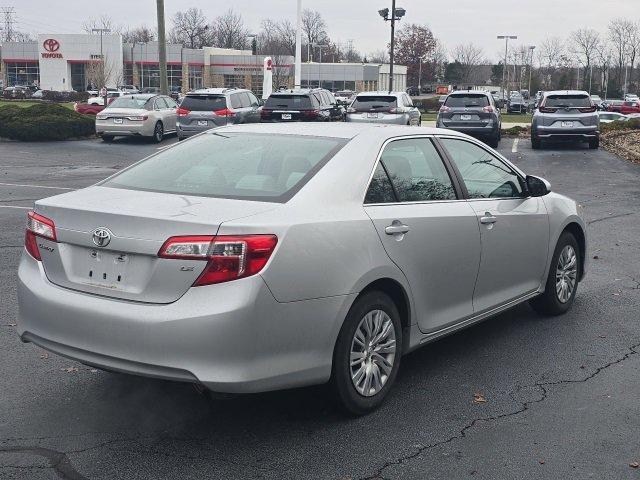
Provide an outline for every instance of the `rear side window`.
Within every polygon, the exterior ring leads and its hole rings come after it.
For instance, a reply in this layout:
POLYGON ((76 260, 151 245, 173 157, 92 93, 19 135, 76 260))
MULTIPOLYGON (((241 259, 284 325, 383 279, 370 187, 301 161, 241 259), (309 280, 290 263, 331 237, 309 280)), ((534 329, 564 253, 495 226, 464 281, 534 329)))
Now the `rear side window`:
POLYGON ((550 95, 546 97, 544 105, 546 107, 568 107, 587 108, 592 106, 590 97, 586 95, 550 95))
POLYGON ((277 95, 272 95, 266 100, 265 107, 269 109, 312 109, 313 107, 310 98, 306 95, 284 95, 281 94, 277 95))
POLYGON ((192 111, 214 111, 227 108, 225 96, 220 95, 187 95, 183 100, 181 104, 182 108, 192 111))
POLYGON ((388 203, 396 202, 396 199, 394 191, 388 176, 381 163, 378 163, 378 165, 371 180, 365 199, 365 204, 388 203))
POLYGON ((225 132, 201 135, 157 154, 137 164, 101 184, 109 187, 187 195, 204 196, 274 202, 286 202, 338 151, 346 144, 347 140, 338 138, 225 132))
POLYGON ((445 101, 444 105, 451 107, 460 107, 465 108, 482 107, 489 106, 489 100, 486 95, 478 94, 466 94, 462 95, 449 95, 445 101))
POLYGON ((372 95, 361 95, 356 97, 351 107, 359 111, 365 111, 388 110, 397 107, 397 98, 394 96, 372 95))
POLYGON ((230 99, 231 107, 234 108, 242 108, 242 101, 240 95, 241 94, 232 94, 230 95, 230 99))

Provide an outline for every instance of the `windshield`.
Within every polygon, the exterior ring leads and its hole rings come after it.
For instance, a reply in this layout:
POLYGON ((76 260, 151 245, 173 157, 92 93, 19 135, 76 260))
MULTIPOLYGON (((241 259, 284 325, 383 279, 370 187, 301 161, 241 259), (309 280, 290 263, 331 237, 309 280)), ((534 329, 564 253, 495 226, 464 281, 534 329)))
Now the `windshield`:
POLYGON ((265 134, 216 132, 199 136, 161 152, 137 164, 101 184, 110 187, 178 194, 276 202, 286 202, 348 141, 340 138, 265 134))
POLYGON ((592 106, 590 97, 586 95, 550 95, 546 98, 544 106, 549 107, 568 107, 583 108, 592 106))
POLYGON ((489 106, 489 101, 487 96, 482 94, 465 94, 463 95, 449 95, 445 101, 445 105, 449 107, 465 107, 469 108, 476 107, 482 107, 489 106))
POLYGON ((356 97, 351 107, 359 111, 382 110, 388 110, 397 106, 397 100, 395 96, 369 95, 361 95, 356 97))
POLYGON ((276 95, 271 95, 265 103, 265 108, 272 109, 311 109, 313 108, 310 97, 306 95, 285 95, 280 94, 276 95))
POLYGON ((120 97, 115 99, 110 105, 111 108, 118 108, 139 109, 144 108, 149 99, 145 98, 125 96, 120 97))
POLYGON ((226 98, 222 95, 187 95, 183 100, 180 107, 192 111, 215 111, 227 108, 226 107, 226 98))

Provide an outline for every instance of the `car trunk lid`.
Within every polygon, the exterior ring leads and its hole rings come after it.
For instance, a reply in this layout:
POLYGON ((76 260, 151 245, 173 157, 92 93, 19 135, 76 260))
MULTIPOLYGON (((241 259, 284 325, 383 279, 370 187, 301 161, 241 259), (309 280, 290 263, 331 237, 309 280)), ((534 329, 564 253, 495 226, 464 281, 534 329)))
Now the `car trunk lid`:
POLYGON ((55 222, 57 242, 38 238, 44 270, 49 280, 56 285, 88 293, 126 300, 153 303, 170 303, 181 297, 193 284, 205 267, 206 262, 199 260, 180 260, 159 258, 157 254, 161 246, 169 237, 183 235, 215 235, 222 222, 257 214, 278 207, 271 203, 190 196, 94 186, 36 202, 35 211, 55 222))

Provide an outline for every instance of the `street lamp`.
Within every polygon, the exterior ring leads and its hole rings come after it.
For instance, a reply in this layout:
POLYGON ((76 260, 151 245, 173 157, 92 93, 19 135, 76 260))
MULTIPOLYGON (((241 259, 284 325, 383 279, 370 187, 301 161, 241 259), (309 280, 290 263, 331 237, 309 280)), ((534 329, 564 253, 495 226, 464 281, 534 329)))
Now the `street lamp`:
POLYGON ((532 75, 533 59, 533 55, 534 49, 537 47, 534 45, 530 46, 529 47, 529 53, 530 51, 529 60, 529 79, 528 86, 529 96, 531 96, 531 79, 532 75))
POLYGON ((396 0, 392 0, 392 6, 391 11, 387 8, 378 11, 379 15, 386 21, 391 21, 391 31, 390 54, 389 84, 389 92, 393 91, 393 69, 394 65, 395 23, 405 16, 406 12, 405 8, 397 7, 396 9, 396 0))
POLYGON ((500 35, 496 38, 500 40, 503 39, 505 40, 505 53, 503 69, 502 89, 503 91, 503 103, 506 102, 506 94, 505 75, 507 67, 508 43, 510 39, 514 40, 518 38, 517 36, 513 35, 500 35))
POLYGON ((319 83, 319 88, 322 88, 321 82, 322 74, 321 70, 322 60, 322 49, 328 47, 328 45, 324 44, 315 43, 311 43, 311 47, 318 48, 320 52, 319 57, 318 71, 319 75, 318 79, 319 83))

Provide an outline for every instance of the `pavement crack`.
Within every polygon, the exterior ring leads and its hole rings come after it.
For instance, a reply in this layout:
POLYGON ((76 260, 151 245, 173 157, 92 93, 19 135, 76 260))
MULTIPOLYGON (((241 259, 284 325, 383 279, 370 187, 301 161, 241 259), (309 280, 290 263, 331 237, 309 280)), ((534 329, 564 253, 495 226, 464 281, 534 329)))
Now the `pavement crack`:
POLYGON ((54 471, 58 477, 64 480, 87 480, 89 479, 77 471, 73 466, 66 453, 51 449, 32 446, 14 446, 10 447, 4 447, 0 448, 0 454, 5 453, 21 453, 40 456, 46 458, 49 462, 50 466, 54 471))
MULTIPOLYGON (((480 423, 485 423, 519 415, 530 409, 532 405, 543 402, 548 398, 548 387, 567 384, 585 383, 597 376, 602 372, 615 365, 622 363, 630 357, 639 353, 637 350, 640 346, 640 342, 629 347, 627 353, 620 357, 606 364, 596 368, 591 374, 584 378, 578 379, 569 379, 550 382, 537 382, 532 385, 521 388, 517 388, 517 391, 528 388, 536 389, 540 394, 539 398, 532 399, 521 402, 521 406, 516 410, 498 415, 475 418, 461 429, 455 434, 443 440, 430 444, 417 446, 417 450, 411 453, 394 460, 386 462, 381 466, 371 475, 362 478, 359 480, 387 480, 388 478, 383 475, 384 471, 393 466, 401 465, 418 457, 428 450, 453 442, 455 440, 467 437, 467 432, 480 423)), ((510 396, 514 398, 514 391, 510 396)))
POLYGON ((599 222, 612 219, 628 216, 637 214, 635 213, 637 212, 630 212, 621 214, 613 215, 608 215, 605 217, 598 218, 588 221, 588 225, 599 222))

